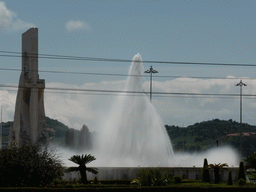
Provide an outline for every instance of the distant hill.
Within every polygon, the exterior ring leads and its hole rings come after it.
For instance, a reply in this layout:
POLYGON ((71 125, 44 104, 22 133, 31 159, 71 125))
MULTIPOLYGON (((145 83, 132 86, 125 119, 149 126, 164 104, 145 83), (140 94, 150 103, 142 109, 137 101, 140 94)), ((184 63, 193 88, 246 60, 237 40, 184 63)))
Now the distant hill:
POLYGON ((54 135, 54 136, 59 138, 60 137, 65 137, 66 135, 67 130, 69 130, 69 127, 55 119, 52 119, 48 117, 46 117, 46 127, 54 130, 56 132, 52 133, 50 131, 49 135, 51 136, 54 135))
POLYGON ((219 145, 230 145, 238 149, 242 149, 244 155, 249 155, 256 150, 256 127, 245 123, 242 124, 242 127, 238 122, 231 120, 225 120, 213 119, 213 120, 196 123, 185 128, 181 128, 177 126, 173 126, 165 125, 168 134, 173 144, 174 150, 179 151, 191 151, 191 152, 204 150, 211 147, 219 145), (241 143, 239 135, 243 132, 245 136, 241 136, 241 143))
MULTIPOLYGON (((46 117, 46 127, 49 128, 50 128, 50 130, 48 129, 49 134, 50 138, 54 141, 59 140, 60 142, 64 142, 66 135, 67 130, 71 129, 70 128, 57 120, 46 117)), ((13 122, 14 121, 8 121, 10 122, 3 123, 3 128, 2 132, 3 138, 3 142, 8 142, 8 138, 10 127, 13 122)))
MULTIPOLYGON (((178 126, 170 125, 165 125, 168 135, 170 138, 175 152, 180 151, 199 152, 215 146, 220 145, 218 146, 230 145, 242 152, 242 156, 248 156, 252 154, 256 149, 256 126, 251 125, 244 123, 240 127, 240 123, 232 120, 224 120, 215 119, 211 120, 193 124, 187 127, 182 128, 178 126), (240 133, 244 134, 240 137, 240 133)), ((79 132, 79 130, 75 130, 69 127, 55 119, 52 119, 46 116, 46 124, 47 128, 50 128, 49 135, 52 142, 56 142, 60 144, 66 145, 66 135, 67 131, 72 132, 73 131, 79 132)), ((7 143, 7 139, 9 132, 9 127, 12 122, 3 123, 3 141, 7 143)))

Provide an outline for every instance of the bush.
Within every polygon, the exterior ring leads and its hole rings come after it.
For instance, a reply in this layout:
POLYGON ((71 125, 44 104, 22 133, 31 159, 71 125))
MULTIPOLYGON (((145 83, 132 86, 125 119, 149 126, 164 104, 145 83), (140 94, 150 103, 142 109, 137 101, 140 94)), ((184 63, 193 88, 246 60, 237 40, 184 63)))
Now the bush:
POLYGON ((174 181, 175 184, 180 183, 181 183, 182 180, 180 176, 178 175, 176 175, 173 177, 174 181))
POLYGON ((157 168, 153 169, 146 169, 140 170, 138 174, 137 175, 139 181, 142 186, 161 186, 165 185, 169 182, 170 178, 168 174, 161 169, 160 168, 157 168))
POLYGON ((246 184, 246 180, 245 180, 241 178, 238 180, 238 185, 245 185, 246 184))
POLYGON ((44 186, 52 183, 56 179, 60 179, 63 174, 63 168, 61 163, 55 155, 46 147, 35 145, 26 145, 19 148, 15 147, 0 150, 0 186, 44 186))
POLYGON ((99 182, 97 178, 98 177, 95 177, 93 182, 94 184, 98 184, 99 182))
POLYGON ((232 177, 230 169, 228 173, 227 185, 233 185, 232 177))
POLYGON ((130 184, 133 185, 140 185, 140 181, 137 179, 133 179, 135 180, 132 180, 130 184))
POLYGON ((210 177, 208 165, 207 159, 205 157, 204 162, 202 174, 202 176, 201 180, 204 182, 210 182, 210 177))
POLYGON ((244 165, 242 161, 241 161, 239 165, 238 176, 238 181, 241 177, 241 179, 246 180, 245 176, 244 165))

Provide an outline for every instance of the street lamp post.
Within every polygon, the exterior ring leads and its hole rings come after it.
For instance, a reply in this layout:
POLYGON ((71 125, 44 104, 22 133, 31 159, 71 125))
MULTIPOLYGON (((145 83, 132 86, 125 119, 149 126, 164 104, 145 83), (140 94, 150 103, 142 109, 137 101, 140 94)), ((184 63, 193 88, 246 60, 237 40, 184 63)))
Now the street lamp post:
POLYGON ((242 152, 242 86, 247 86, 246 84, 242 82, 242 80, 240 80, 240 81, 237 85, 236 83, 236 86, 240 86, 240 134, 239 138, 240 142, 239 142, 240 144, 239 149, 240 147, 240 152, 242 152))
POLYGON ((237 85, 236 83, 236 86, 240 86, 240 124, 242 124, 242 86, 248 86, 246 84, 242 82, 242 80, 240 80, 240 81, 237 85))
POLYGON ((152 74, 154 73, 158 73, 158 71, 154 70, 152 66, 151 65, 150 69, 145 71, 144 73, 150 73, 150 103, 152 100, 152 74))

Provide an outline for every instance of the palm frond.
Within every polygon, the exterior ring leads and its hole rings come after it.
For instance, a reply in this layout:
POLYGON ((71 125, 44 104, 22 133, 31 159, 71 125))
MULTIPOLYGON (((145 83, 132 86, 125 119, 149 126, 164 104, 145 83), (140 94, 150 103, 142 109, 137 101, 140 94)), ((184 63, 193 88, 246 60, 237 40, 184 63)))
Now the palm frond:
POLYGON ((96 158, 90 154, 87 155, 87 154, 83 155, 82 154, 82 159, 84 159, 84 163, 87 164, 95 160, 96 160, 96 158))
POLYGON ((70 167, 66 169, 66 172, 70 173, 68 172, 74 172, 79 171, 79 167, 70 167))
POLYGON ((227 163, 222 163, 224 164, 219 163, 217 164, 209 164, 208 166, 211 168, 221 168, 228 167, 227 163))
POLYGON ((98 174, 98 169, 96 168, 86 168, 86 171, 90 172, 94 174, 98 174))
POLYGON ((72 156, 69 160, 79 165, 84 165, 89 163, 95 160, 96 160, 96 158, 90 154, 85 154, 83 155, 76 155, 72 156))
POLYGON ((73 155, 69 160, 79 165, 81 160, 81 157, 78 155, 73 155))

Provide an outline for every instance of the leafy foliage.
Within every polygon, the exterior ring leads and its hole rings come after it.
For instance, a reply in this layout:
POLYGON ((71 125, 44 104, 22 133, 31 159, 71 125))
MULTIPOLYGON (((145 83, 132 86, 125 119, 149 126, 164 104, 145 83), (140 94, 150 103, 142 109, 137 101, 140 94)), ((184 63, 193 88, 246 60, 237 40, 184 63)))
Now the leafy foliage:
POLYGON ((42 186, 50 184, 55 179, 60 179, 63 174, 63 170, 64 170, 60 161, 56 155, 46 147, 41 146, 37 145, 25 145, 19 148, 15 147, 8 149, 4 149, 0 151, 0 186, 42 186))
MULTIPOLYGON (((47 127, 53 129, 55 132, 54 136, 57 137, 65 137, 66 131, 69 129, 68 126, 65 125, 57 120, 49 118, 50 117, 46 117, 46 123, 47 127)), ((50 138, 51 137, 53 133, 49 133, 50 138)))
POLYGON ((245 180, 241 178, 238 180, 238 185, 246 185, 246 180, 245 180))
POLYGON ((138 172, 137 177, 139 181, 142 186, 161 186, 165 185, 169 182, 171 178, 169 174, 161 169, 159 168, 154 168, 156 169, 151 168, 149 169, 143 169, 138 172))
POLYGON ((229 120, 225 120, 213 119, 213 120, 196 123, 187 127, 181 128, 183 127, 165 125, 167 132, 169 136, 172 141, 173 145, 175 151, 188 151, 190 152, 201 151, 213 146, 216 146, 216 140, 218 140, 220 145, 230 145, 238 149, 239 149, 241 144, 243 156, 247 156, 256 151, 256 143, 255 134, 251 134, 250 137, 246 136, 241 138, 238 136, 231 136, 227 137, 228 134, 232 134, 236 133, 245 132, 256 133, 256 127, 245 123, 241 124, 231 119, 229 120), (240 138, 242 142, 240 144, 240 138))
POLYGON ((81 130, 69 129, 66 132, 65 139, 65 143, 66 147, 68 147, 72 149, 79 150, 90 150, 92 147, 92 133, 91 133, 86 125, 83 125, 82 129, 81 130))
POLYGON ((253 152, 250 156, 249 155, 245 161, 249 164, 247 166, 248 168, 252 168, 256 169, 256 152, 253 152))
POLYGON ((88 182, 87 178, 86 171, 91 172, 95 174, 99 173, 97 168, 90 168, 86 167, 86 163, 87 164, 95 160, 96 160, 96 158, 90 154, 86 154, 84 155, 76 155, 72 156, 69 160, 80 166, 76 167, 69 167, 67 170, 67 172, 72 172, 79 171, 81 176, 81 181, 83 184, 87 184, 88 182))

